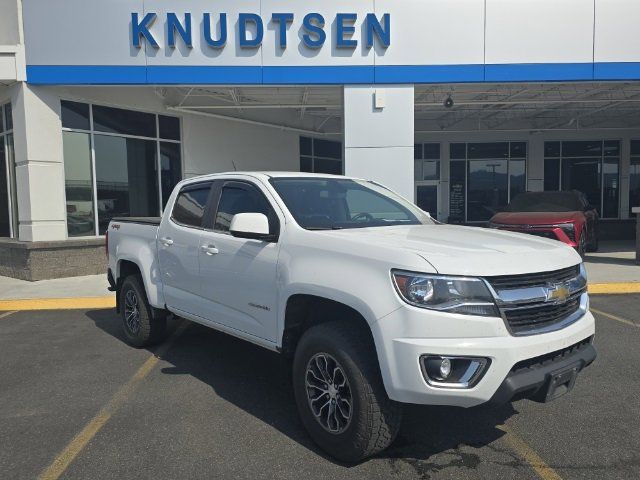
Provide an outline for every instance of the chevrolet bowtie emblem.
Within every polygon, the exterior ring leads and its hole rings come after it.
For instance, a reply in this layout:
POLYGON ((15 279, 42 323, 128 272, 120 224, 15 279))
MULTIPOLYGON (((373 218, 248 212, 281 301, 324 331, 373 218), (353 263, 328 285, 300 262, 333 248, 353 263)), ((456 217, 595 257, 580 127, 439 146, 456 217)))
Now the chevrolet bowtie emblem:
POLYGON ((567 300, 570 295, 569 289, 563 284, 557 284, 546 287, 546 302, 556 302, 561 303, 567 300))

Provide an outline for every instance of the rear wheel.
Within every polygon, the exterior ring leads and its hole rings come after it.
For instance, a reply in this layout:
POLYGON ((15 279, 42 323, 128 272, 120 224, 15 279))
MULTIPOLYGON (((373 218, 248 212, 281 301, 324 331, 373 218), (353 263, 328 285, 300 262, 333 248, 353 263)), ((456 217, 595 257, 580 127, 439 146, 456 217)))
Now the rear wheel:
POLYGON ((401 405, 389 399, 384 388, 378 366, 376 353, 367 332, 346 322, 327 322, 311 328, 302 337, 296 350, 293 368, 293 382, 296 401, 302 422, 312 438, 322 449, 341 461, 356 462, 383 450, 389 446, 396 436, 400 426, 402 412, 401 405))
POLYGON ((154 312, 152 307, 149 305, 142 280, 138 275, 131 275, 125 279, 120 290, 119 299, 120 311, 123 323, 123 328, 126 338, 131 345, 138 347, 143 347, 151 345, 164 339, 166 332, 166 314, 159 312, 154 312))

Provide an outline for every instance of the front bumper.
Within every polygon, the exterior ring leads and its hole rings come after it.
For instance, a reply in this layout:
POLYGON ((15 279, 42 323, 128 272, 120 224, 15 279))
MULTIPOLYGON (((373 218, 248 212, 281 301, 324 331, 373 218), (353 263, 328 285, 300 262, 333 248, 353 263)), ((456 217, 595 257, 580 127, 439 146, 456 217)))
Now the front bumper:
MULTIPOLYGON (((595 330, 594 318, 588 311, 576 322, 560 330, 542 334, 516 337, 509 334, 502 318, 477 317, 447 314, 407 306, 401 308, 381 319, 371 327, 376 343, 383 380, 389 397, 397 402, 419 404, 470 407, 491 401, 507 401, 517 394, 528 391, 538 391, 547 379, 548 370, 536 370, 538 376, 514 376, 513 369, 519 363, 565 350, 594 336, 595 330), (465 389, 441 388, 429 385, 423 376, 419 358, 424 355, 480 357, 489 359, 490 363, 481 380, 471 388, 465 389)), ((594 360, 586 357, 581 360, 581 369, 594 360)))

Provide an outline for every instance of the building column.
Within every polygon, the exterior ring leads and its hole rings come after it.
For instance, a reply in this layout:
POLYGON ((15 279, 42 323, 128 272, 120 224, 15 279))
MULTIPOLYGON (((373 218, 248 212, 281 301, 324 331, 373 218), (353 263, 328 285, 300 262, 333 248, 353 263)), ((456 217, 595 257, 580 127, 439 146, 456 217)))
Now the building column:
POLYGON ((24 83, 19 83, 14 88, 12 99, 14 127, 14 135, 19 228, 19 241, 42 241, 63 240, 67 238, 62 135, 60 115, 60 101, 58 96, 53 94, 43 87, 34 87, 24 83))
POLYGON ((344 151, 345 175, 373 180, 386 186, 410 200, 414 202, 414 86, 384 86, 344 86, 344 151))

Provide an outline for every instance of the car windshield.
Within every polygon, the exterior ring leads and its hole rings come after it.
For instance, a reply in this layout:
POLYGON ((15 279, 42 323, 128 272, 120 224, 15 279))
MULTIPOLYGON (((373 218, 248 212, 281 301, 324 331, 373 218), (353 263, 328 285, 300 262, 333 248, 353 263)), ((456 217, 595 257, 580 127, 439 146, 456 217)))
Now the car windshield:
POLYGON ((583 209, 578 195, 572 192, 536 192, 534 193, 527 193, 519 195, 513 199, 508 208, 508 212, 562 212, 579 211, 583 209))
POLYGON ((313 230, 346 229, 402 225, 436 224, 427 213, 381 186, 372 182, 340 178, 310 178, 273 178, 269 180, 299 225, 306 229, 313 230))

